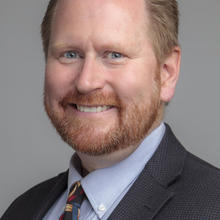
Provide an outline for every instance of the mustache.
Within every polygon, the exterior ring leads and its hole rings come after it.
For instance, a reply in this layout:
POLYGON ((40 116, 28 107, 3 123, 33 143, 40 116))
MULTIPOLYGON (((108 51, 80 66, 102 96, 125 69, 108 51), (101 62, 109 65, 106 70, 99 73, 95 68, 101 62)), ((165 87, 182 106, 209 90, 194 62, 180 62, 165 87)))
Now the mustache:
POLYGON ((73 104, 75 104, 87 106, 111 106, 120 108, 122 105, 120 99, 115 93, 111 92, 106 93, 108 92, 98 91, 99 90, 86 94, 79 93, 78 91, 71 92, 68 93, 61 99, 60 104, 65 107, 68 105, 73 104))

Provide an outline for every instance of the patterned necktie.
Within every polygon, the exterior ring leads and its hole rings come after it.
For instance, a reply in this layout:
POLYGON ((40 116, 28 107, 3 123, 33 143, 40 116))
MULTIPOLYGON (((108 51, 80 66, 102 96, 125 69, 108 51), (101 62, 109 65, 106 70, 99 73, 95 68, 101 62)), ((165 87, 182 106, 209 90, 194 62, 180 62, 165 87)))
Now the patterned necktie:
POLYGON ((60 220, 77 220, 79 219, 80 211, 80 207, 82 203, 83 199, 85 195, 85 194, 81 186, 80 182, 75 182, 70 189, 68 197, 65 208, 64 212, 59 219, 60 220))

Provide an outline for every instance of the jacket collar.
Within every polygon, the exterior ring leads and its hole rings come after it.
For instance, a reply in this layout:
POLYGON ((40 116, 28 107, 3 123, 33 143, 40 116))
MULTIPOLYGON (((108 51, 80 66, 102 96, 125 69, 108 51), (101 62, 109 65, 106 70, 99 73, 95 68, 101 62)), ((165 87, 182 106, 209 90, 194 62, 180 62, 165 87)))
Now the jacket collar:
POLYGON ((126 219, 133 219, 132 217, 136 216, 135 220, 143 219, 150 220, 154 218, 162 207, 175 195, 169 188, 170 185, 174 184, 175 180, 181 175, 183 168, 186 154, 186 150, 182 146, 171 131, 170 127, 166 123, 166 131, 164 136, 157 150, 140 175, 136 181, 122 200, 113 212, 109 218, 109 220, 126 219))

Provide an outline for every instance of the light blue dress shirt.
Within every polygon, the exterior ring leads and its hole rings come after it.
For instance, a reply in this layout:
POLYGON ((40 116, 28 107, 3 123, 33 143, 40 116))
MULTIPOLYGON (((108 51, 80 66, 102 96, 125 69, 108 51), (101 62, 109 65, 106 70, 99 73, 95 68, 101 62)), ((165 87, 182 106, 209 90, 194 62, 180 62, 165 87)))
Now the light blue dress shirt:
POLYGON ((87 197, 83 202, 80 211, 80 220, 99 220, 97 219, 105 220, 107 219, 135 181, 145 166, 156 150, 165 132, 165 126, 162 122, 162 124, 154 130, 151 134, 146 137, 140 145, 133 153, 123 160, 116 164, 110 167, 105 168, 96 170, 83 177, 81 175, 73 165, 73 156, 70 162, 69 170, 68 183, 68 188, 55 203, 47 213, 43 219, 44 220, 58 220, 60 216, 63 212, 67 198, 68 191, 73 183, 80 180, 83 188, 87 197))

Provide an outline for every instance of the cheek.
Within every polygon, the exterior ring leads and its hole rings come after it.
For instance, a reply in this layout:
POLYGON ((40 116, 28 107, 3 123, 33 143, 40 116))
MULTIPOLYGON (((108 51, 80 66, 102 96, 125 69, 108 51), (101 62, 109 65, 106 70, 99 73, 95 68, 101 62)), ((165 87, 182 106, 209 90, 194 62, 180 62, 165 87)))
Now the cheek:
POLYGON ((68 71, 58 65, 52 64, 47 64, 46 68, 45 79, 45 93, 50 101, 51 102, 56 102, 58 101, 69 91, 70 87, 70 81, 68 77, 69 76, 68 71))
POLYGON ((134 68, 130 68, 124 69, 124 70, 114 74, 115 78, 111 80, 114 80, 114 87, 116 91, 119 96, 124 102, 128 102, 132 101, 137 102, 143 101, 143 99, 147 99, 150 98, 153 90, 154 73, 154 69, 148 69, 141 67, 138 68, 137 64, 134 68))

